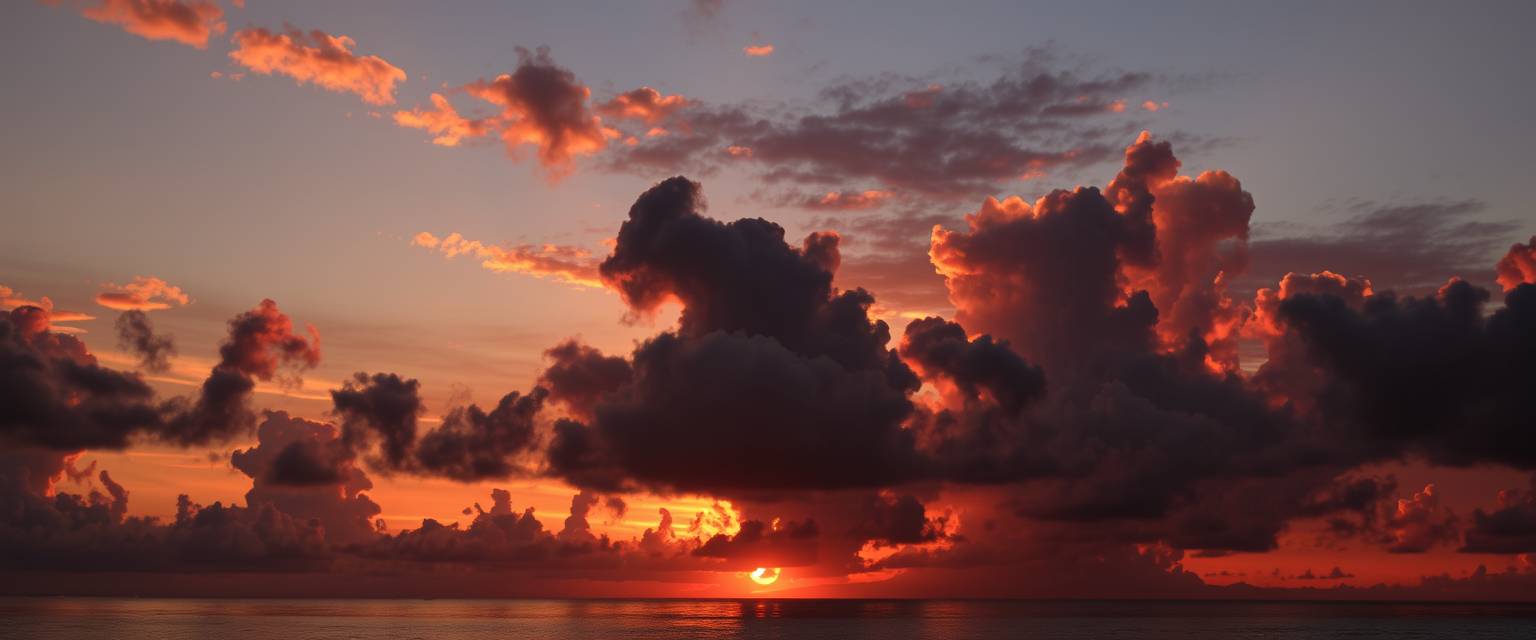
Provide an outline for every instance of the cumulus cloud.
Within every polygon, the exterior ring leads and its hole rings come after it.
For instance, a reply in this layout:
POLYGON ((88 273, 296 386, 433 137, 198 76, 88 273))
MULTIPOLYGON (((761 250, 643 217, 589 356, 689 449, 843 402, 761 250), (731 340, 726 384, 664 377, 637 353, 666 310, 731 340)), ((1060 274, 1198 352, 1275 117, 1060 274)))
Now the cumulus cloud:
POLYGON ((488 81, 481 80, 463 87, 469 94, 499 107, 501 112, 497 119, 497 126, 509 153, 515 157, 524 143, 537 146, 540 163, 556 177, 568 171, 574 157, 596 152, 604 148, 612 134, 588 106, 591 91, 576 79, 574 73, 555 64, 546 47, 533 51, 518 47, 519 64, 515 70, 488 81))
POLYGON ((640 344, 631 357, 630 382, 581 413, 595 417, 589 425, 566 420, 556 425, 549 455, 552 471, 583 485, 612 489, 630 482, 688 490, 740 488, 873 486, 896 480, 915 471, 913 443, 900 425, 912 408, 906 397, 918 380, 888 347, 889 327, 867 317, 872 298, 862 290, 835 292, 830 285, 837 262, 837 236, 813 233, 799 248, 785 242, 783 229, 764 220, 745 219, 727 223, 703 217, 700 186, 680 177, 659 183, 637 200, 600 272, 635 314, 647 314, 667 299, 683 305, 677 332, 664 332, 640 344))
POLYGON ((307 338, 295 333, 292 320, 269 298, 253 309, 238 315, 229 321, 228 336, 219 348, 219 358, 193 401, 180 398, 172 400, 173 416, 167 419, 167 437, 183 444, 199 444, 245 431, 254 425, 256 416, 247 404, 257 381, 271 381, 278 377, 280 368, 289 367, 292 372, 290 381, 296 381, 298 372, 317 366, 321 358, 319 331, 309 325, 307 338))
POLYGON ((0 410, 0 435, 11 446, 37 446, 64 452, 93 447, 122 449, 136 433, 162 433, 162 410, 155 402, 153 390, 137 375, 102 367, 79 339, 52 331, 47 310, 24 305, 0 316, 0 396, 5 397, 0 410))
POLYGON ((1398 500, 1396 509, 1392 514, 1388 524, 1393 539, 1387 550, 1394 553, 1416 553, 1425 551, 1438 544, 1455 541, 1460 535, 1456 517, 1441 507, 1434 485, 1430 484, 1408 498, 1398 500))
POLYGON ((1515 243, 1496 265, 1498 283, 1507 291, 1515 288, 1521 284, 1536 284, 1536 235, 1528 243, 1515 243))
POLYGON ((325 540, 336 545, 367 541, 375 536, 375 527, 371 519, 382 511, 364 492, 374 487, 365 473, 353 464, 353 458, 335 426, 292 417, 285 412, 268 411, 257 430, 257 446, 231 452, 230 461, 233 467, 252 479, 253 485, 245 496, 248 507, 255 509, 269 504, 279 512, 303 521, 318 522, 325 540))
POLYGON ((395 85, 406 80, 406 72, 375 55, 359 56, 351 50, 357 43, 345 35, 332 35, 319 30, 304 31, 292 29, 280 34, 260 27, 237 31, 233 37, 235 48, 228 54, 234 62, 263 75, 282 74, 293 78, 300 84, 312 83, 330 91, 357 94, 364 102, 375 105, 395 104, 395 85))
POLYGON ((211 36, 224 34, 227 28, 223 12, 216 3, 205 0, 100 0, 94 3, 80 6, 82 16, 97 22, 117 25, 127 32, 152 40, 170 40, 205 50, 211 36))
POLYGON ((97 303, 107 308, 121 311, 138 310, 143 311, 160 310, 188 304, 191 298, 181 289, 158 278, 146 276, 136 276, 132 282, 121 286, 109 283, 95 297, 97 303))

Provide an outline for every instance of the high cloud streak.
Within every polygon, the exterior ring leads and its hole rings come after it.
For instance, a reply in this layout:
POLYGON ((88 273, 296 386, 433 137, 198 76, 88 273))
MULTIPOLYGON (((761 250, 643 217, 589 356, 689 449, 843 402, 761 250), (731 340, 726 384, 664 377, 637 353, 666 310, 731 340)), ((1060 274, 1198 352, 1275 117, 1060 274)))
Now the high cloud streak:
POLYGON ((502 247, 466 239, 456 232, 440 238, 428 232, 421 232, 412 238, 412 245, 438 251, 449 259, 461 255, 469 255, 481 260, 481 266, 488 270, 501 273, 516 273, 553 279, 557 281, 587 287, 603 287, 597 271, 597 262, 587 250, 577 247, 557 245, 522 245, 502 247))
POLYGON ((293 28, 284 33, 277 33, 261 27, 237 31, 233 37, 235 48, 228 54, 234 62, 264 75, 281 74, 294 78, 299 84, 312 83, 330 91, 355 94, 369 104, 386 105, 395 103, 395 84, 406 81, 406 72, 375 55, 359 56, 351 51, 356 42, 344 35, 332 35, 319 30, 303 31, 293 28))
POLYGON ((80 12, 84 17, 98 22, 117 25, 127 32, 152 40, 170 40, 205 50, 211 36, 224 34, 227 28, 222 9, 214 2, 206 0, 100 0, 80 6, 80 12))

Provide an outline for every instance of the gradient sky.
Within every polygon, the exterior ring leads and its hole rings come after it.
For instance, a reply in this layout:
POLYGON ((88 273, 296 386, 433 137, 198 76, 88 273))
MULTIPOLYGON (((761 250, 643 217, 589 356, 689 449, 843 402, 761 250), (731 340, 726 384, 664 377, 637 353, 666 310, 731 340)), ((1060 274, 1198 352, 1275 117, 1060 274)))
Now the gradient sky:
MULTIPOLYGON (((149 312, 156 332, 174 336, 178 356, 147 380, 162 397, 196 394, 236 316, 271 298, 297 326, 318 328, 324 357, 295 384, 259 383, 250 406, 339 424, 330 393, 356 372, 395 372, 420 381, 421 431, 433 429, 451 409, 532 388, 551 362, 543 351, 571 337, 614 356, 679 323, 677 303, 642 318, 614 280, 596 286, 482 268, 475 257, 447 257, 416 238, 456 233, 489 246, 553 245, 590 252, 576 261, 596 269, 639 194, 678 173, 702 183, 712 219, 763 218, 783 226, 791 246, 811 231, 835 228, 843 238, 839 288, 868 287, 897 347, 909 320, 934 313, 956 320, 956 293, 928 269, 929 228, 961 230, 987 197, 1036 199, 1057 188, 1109 184, 1141 129, 1172 143, 1185 176, 1219 168, 1237 177, 1256 205, 1245 230, 1253 259, 1230 289, 1239 306, 1292 270, 1370 278, 1374 290, 1429 296, 1452 275, 1494 292, 1487 314, 1502 304, 1494 263, 1536 232, 1527 178, 1536 168, 1528 28, 1536 11, 1530 3, 1085 3, 701 2, 568 3, 555 7, 500 2, 217 2, 223 24, 202 45, 147 35, 91 13, 115 7, 200 6, 171 0, 59 1, 0 6, 0 204, 0 282, 14 303, 51 301, 55 328, 71 328, 105 367, 133 371, 138 357, 118 344, 112 310, 95 296, 144 276, 184 290, 189 301, 149 312), (566 162, 541 160, 535 145, 506 146, 492 134, 447 148, 393 118, 442 94, 467 118, 497 114, 467 86, 515 71, 538 46, 589 95, 588 110, 640 86, 687 98, 694 109, 738 110, 785 123, 833 108, 835 87, 873 100, 904 88, 985 86, 1025 65, 1085 81, 1143 72, 1144 79, 1081 99, 1108 103, 1057 132, 1047 119, 1025 144, 1083 152, 936 193, 871 174, 823 174, 827 182, 776 176, 773 159, 651 166, 624 155, 630 132, 704 125, 691 112, 654 123, 599 116, 624 132, 566 162), (406 74, 379 99, 259 72, 231 57, 241 32, 290 28, 352 38, 352 54, 380 57, 406 74), (881 194, 871 208, 814 207, 808 199, 830 192, 881 194), (749 55, 743 48, 772 44, 771 55, 749 55)), ((1410 554, 1370 536, 1417 524, 1340 537, 1323 514, 1287 521, 1272 551, 1209 550, 1150 539, 1116 544, 1164 573, 1189 571, 1210 585, 1422 588, 1425 575, 1472 580, 1477 569, 1530 576, 1528 555, 1461 552, 1474 509, 1500 510, 1499 490, 1531 488, 1531 467, 1483 457, 1449 469, 1412 447, 1347 468, 1347 476, 1394 479, 1369 508, 1387 510, 1434 484, 1429 522, 1448 530, 1410 554)), ((546 530, 560 531, 577 494, 624 498, 626 510, 596 505, 586 520, 617 542, 641 538, 667 506, 682 526, 725 501, 732 525, 707 525, 689 535, 735 534, 743 520, 795 522, 859 498, 839 488, 820 493, 669 490, 655 485, 614 492, 544 471, 468 482, 374 466, 360 453, 390 534, 418 528, 424 518, 471 524, 470 506, 505 488, 516 511, 532 506, 546 530)), ((835 564, 826 551, 770 588, 784 595, 946 595, 955 591, 994 526, 1007 527, 1020 499, 1008 487, 927 479, 861 489, 884 500, 916 495, 939 533, 920 543, 868 542, 862 570, 835 564), (890 553, 949 554, 960 564, 875 566, 890 553)), ((133 495, 126 514, 175 520, 177 496, 246 506, 252 479, 231 467, 229 452, 259 444, 253 432, 184 447, 142 436, 125 449, 87 448, 72 464, 104 469, 133 495)), ((719 564, 631 576, 578 566, 548 593, 630 595, 732 595, 754 592, 732 557, 719 564)), ((495 566, 465 585, 436 585, 445 594, 543 594, 537 586, 495 587, 495 566)), ((1267 359, 1262 335, 1243 333, 1236 375, 1248 379, 1267 359)), ((171 591, 207 588, 195 572, 165 570, 142 579, 171 591)), ((973 594, 1051 594, 986 575, 973 594)), ((72 591, 49 567, 32 567, 42 591, 72 591)), ((71 481, 60 471, 57 492, 105 491, 98 479, 71 481)), ((267 575, 259 587, 229 587, 231 593, 285 592, 293 586, 267 575)), ((1510 581, 1499 594, 1534 596, 1536 580, 1510 581)), ((358 593, 395 593, 375 575, 358 593)), ((907 167, 939 182, 946 173, 917 164, 907 167)))

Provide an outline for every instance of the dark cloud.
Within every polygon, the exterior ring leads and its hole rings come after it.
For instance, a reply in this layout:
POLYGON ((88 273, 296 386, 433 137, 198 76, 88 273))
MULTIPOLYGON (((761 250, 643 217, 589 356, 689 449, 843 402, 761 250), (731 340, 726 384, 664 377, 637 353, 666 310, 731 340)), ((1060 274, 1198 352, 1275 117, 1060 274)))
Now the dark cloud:
POLYGON ((344 382, 342 388, 331 392, 335 412, 342 420, 344 440, 354 449, 367 449, 376 437, 382 440, 380 465, 386 468, 402 469, 410 466, 417 437, 417 417, 422 411, 422 404, 419 394, 419 383, 413 379, 403 379, 398 375, 381 373, 370 375, 360 372, 344 382))
POLYGON ((619 390, 631 381, 633 374, 629 363, 622 357, 604 355, 596 349, 572 339, 561 343, 545 351, 545 356, 551 363, 539 377, 539 385, 549 391, 549 399, 564 404, 573 414, 584 419, 592 417, 587 413, 604 397, 619 390))
POLYGON ((280 311, 276 303, 268 299, 261 302, 256 308, 238 315, 229 321, 229 335, 219 350, 220 358, 201 387, 199 395, 189 402, 179 398, 171 403, 172 416, 167 421, 164 437, 184 445, 201 444, 248 430, 255 424, 255 415, 247 404, 257 381, 271 381, 279 377, 279 368, 286 366, 296 373, 284 382, 297 383, 297 372, 316 367, 321 358, 319 332, 312 326, 308 327, 309 338, 295 334, 292 320, 280 311))
POLYGON ((820 89, 817 99, 809 104, 758 106, 693 104, 679 113, 667 136, 636 139, 636 144, 613 146, 609 166, 626 171, 687 171, 706 174, 722 166, 740 165, 756 168, 767 181, 838 190, 893 190, 931 199, 951 199, 995 192, 999 185, 1061 168, 1085 167, 1114 156, 1110 141, 1135 126, 1122 113, 1124 96, 1156 90, 1165 79, 1139 72, 1084 73, 1062 70, 1066 65, 1049 51, 1035 50, 994 79, 943 82, 891 74, 870 78, 843 79, 820 89))
POLYGON ((836 235, 812 234, 799 248, 786 244, 782 227, 756 218, 726 223, 704 217, 698 184, 676 177, 658 185, 638 198, 600 272, 636 314, 647 313, 669 299, 683 304, 678 330, 661 333, 638 346, 631 359, 632 381, 585 413, 594 417, 589 425, 566 421, 556 424, 550 451, 551 471, 581 484, 610 489, 627 479, 643 484, 687 490, 750 488, 876 486, 913 474, 917 466, 911 438, 900 426, 912 407, 906 396, 917 387, 917 379, 889 347, 889 327, 867 316, 873 298, 861 290, 835 291, 830 284, 838 259, 836 235))
POLYGON ((253 508, 270 505, 280 512, 297 519, 318 523, 323 539, 333 544, 347 544, 369 540, 376 534, 373 519, 382 509, 364 493, 374 485, 364 472, 354 464, 354 457, 335 426, 293 417, 284 412, 268 411, 257 430, 258 444, 251 448, 231 453, 231 465, 252 479, 253 485, 245 496, 247 505, 253 508))
POLYGON ((542 408, 548 394, 543 388, 535 387, 525 395, 515 391, 504 395, 489 413, 476 405, 455 408, 445 416, 441 425, 423 436, 416 450, 416 462, 422 472, 465 482, 507 478, 528 473, 514 457, 531 451, 540 443, 535 428, 535 418, 542 408))
POLYGON ((1288 272, 1311 273, 1325 270, 1352 276, 1367 277, 1382 286, 1418 293, 1431 292, 1449 277, 1460 276, 1476 282, 1492 282, 1494 275, 1487 265, 1517 226, 1508 221, 1486 219, 1487 205, 1477 199, 1392 204, 1367 201, 1350 202, 1343 207, 1344 219, 1322 228, 1276 229, 1252 241, 1250 276, 1235 284, 1245 292, 1274 282, 1288 272))
POLYGON ((1045 379, 1040 369, 1031 365, 1011 350, 1006 342, 994 342, 991 336, 985 335, 970 340, 960 325, 935 317, 914 321, 907 326, 900 348, 901 355, 909 363, 919 368, 927 379, 942 379, 951 382, 971 402, 990 400, 1010 414, 1017 414, 1029 403, 1044 395, 1045 379))
POLYGON ((166 371, 170 365, 169 359, 176 353, 173 339, 169 336, 155 334, 147 313, 140 310, 130 310, 121 314, 115 322, 120 347, 125 348, 140 358, 140 367, 147 371, 157 373, 166 371))
POLYGON ((508 392, 490 412, 474 404, 450 409, 436 429, 417 435, 417 418, 423 407, 417 381, 394 374, 357 374, 340 389, 332 391, 333 406, 343 425, 343 440, 349 449, 363 454, 372 451, 377 441, 378 456, 369 460, 376 470, 442 477, 465 482, 506 478, 527 473, 526 467, 515 457, 528 452, 540 444, 535 421, 549 393, 539 386, 526 394, 508 392))
POLYGON ((1536 285, 1522 285, 1507 293, 1504 306, 1489 315, 1483 314, 1488 292, 1456 279, 1432 297, 1399 297, 1387 292, 1369 296, 1356 308, 1334 295, 1298 294, 1279 303, 1279 319, 1306 345, 1311 372, 1321 375, 1315 400, 1319 413, 1346 430, 1339 438, 1364 440, 1387 452, 1412 451, 1435 463, 1461 466, 1479 463, 1500 463, 1523 469, 1536 469, 1536 443, 1528 426, 1526 382, 1536 374, 1536 285))
POLYGON ((1512 489, 1499 492, 1499 507, 1493 511, 1476 510, 1471 514, 1472 523, 1465 533, 1465 541, 1462 551, 1472 553, 1499 553, 1504 554, 1536 552, 1536 491, 1512 489))
POLYGON ((815 521, 785 522, 775 526, 755 519, 741 522, 740 530, 733 535, 721 533, 710 538, 692 552, 695 556, 724 560, 730 568, 745 570, 766 566, 779 567, 792 567, 813 564, 817 561, 815 541, 820 532, 815 521))
POLYGON ((590 90, 576 79, 574 73, 555 64, 546 46, 533 51, 517 47, 518 67, 510 74, 505 74, 488 81, 480 80, 464 87, 469 94, 499 107, 502 111, 496 123, 509 154, 516 154, 522 144, 537 144, 540 163, 557 174, 567 170, 574 156, 598 151, 606 145, 607 137, 600 120, 588 107, 590 90))
POLYGON ((144 433, 175 437, 163 430, 163 414, 151 388, 136 374, 101 367, 78 338, 51 331, 49 312, 39 307, 21 306, 0 315, 0 435, 7 447, 32 445, 66 452, 86 448, 124 448, 135 434, 144 433))

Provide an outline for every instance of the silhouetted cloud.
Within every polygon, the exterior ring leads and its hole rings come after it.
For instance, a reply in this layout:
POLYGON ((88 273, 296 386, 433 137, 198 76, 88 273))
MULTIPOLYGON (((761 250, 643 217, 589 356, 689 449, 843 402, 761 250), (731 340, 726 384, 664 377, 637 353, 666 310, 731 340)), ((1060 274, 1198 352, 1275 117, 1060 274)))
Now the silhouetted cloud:
POLYGON ((143 310, 131 310, 123 312, 115 322, 119 345, 140 358, 140 365, 144 370, 157 373, 166 371, 170 365, 169 359, 175 355, 176 351, 172 337, 155 334, 148 316, 143 310))

